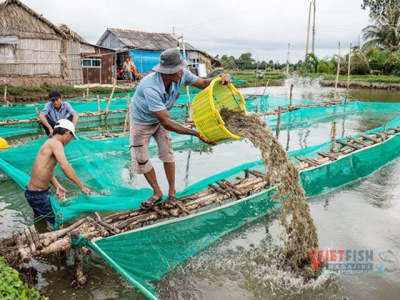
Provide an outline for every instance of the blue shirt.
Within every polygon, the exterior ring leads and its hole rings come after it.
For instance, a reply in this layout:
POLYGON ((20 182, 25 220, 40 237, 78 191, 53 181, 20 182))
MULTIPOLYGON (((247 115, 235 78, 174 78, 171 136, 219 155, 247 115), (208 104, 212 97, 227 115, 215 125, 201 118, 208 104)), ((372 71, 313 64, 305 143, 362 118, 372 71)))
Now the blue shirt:
POLYGON ((65 119, 69 117, 70 115, 74 115, 77 113, 76 112, 68 102, 61 102, 61 107, 59 111, 56 110, 52 104, 52 102, 47 102, 44 108, 41 112, 41 114, 47 115, 55 122, 56 122, 61 119, 65 119))
POLYGON ((130 113, 130 118, 131 122, 142 125, 150 125, 160 123, 153 112, 161 111, 165 109, 170 110, 180 95, 180 88, 184 85, 193 85, 199 77, 198 77, 185 68, 184 73, 181 79, 178 83, 171 83, 168 93, 165 91, 164 82, 163 82, 161 73, 157 72, 152 73, 143 78, 137 88, 131 100, 130 113))

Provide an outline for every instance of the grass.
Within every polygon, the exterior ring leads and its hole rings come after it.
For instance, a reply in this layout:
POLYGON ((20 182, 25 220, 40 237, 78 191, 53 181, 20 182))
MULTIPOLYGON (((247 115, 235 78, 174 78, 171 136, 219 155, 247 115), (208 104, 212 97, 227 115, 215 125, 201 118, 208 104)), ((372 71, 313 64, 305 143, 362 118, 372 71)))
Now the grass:
POLYGON ((249 86, 253 87, 258 86, 265 86, 268 80, 269 80, 269 85, 273 86, 276 85, 282 85, 284 80, 287 78, 286 74, 277 72, 264 72, 264 74, 262 78, 257 77, 253 71, 242 72, 228 71, 228 73, 232 76, 237 79, 244 80, 248 83, 243 85, 238 85, 238 87, 244 87, 249 86))
MULTIPOLYGON (((7 85, 7 94, 11 96, 32 96, 33 99, 36 96, 43 95, 47 96, 50 91, 54 90, 58 90, 63 96, 70 95, 81 95, 86 92, 86 88, 75 88, 71 86, 54 86, 47 84, 40 86, 27 87, 19 86, 13 86, 7 85)), ((90 94, 111 94, 112 88, 107 87, 103 87, 97 86, 99 87, 90 87, 90 94)), ((122 88, 116 87, 114 93, 123 93, 128 91, 122 88)), ((0 95, 4 94, 5 84, 0 85, 0 95)))
MULTIPOLYGON (((398 76, 376 75, 350 75, 350 80, 353 81, 357 81, 369 83, 375 83, 396 84, 400 84, 400 77, 398 76)), ((336 75, 329 74, 324 74, 310 73, 305 75, 314 78, 321 77, 325 80, 336 80, 336 75)), ((339 78, 340 81, 347 81, 348 77, 347 75, 340 75, 339 78)))

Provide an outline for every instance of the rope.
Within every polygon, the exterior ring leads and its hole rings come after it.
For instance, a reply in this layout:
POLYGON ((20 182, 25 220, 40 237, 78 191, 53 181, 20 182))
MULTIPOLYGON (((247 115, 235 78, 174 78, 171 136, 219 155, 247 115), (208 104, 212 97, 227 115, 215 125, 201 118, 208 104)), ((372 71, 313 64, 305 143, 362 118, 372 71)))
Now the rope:
POLYGON ((87 241, 86 237, 82 236, 80 236, 80 237, 76 239, 72 239, 71 241, 71 245, 74 246, 81 248, 84 246, 88 244, 87 241))
MULTIPOLYGON (((33 221, 27 224, 26 227, 27 228, 31 227, 33 225, 41 220, 47 216, 50 216, 48 215, 53 214, 52 210, 51 212, 47 213, 49 214, 39 216, 33 219, 33 221)), ((14 230, 20 233, 24 232, 25 228, 21 229, 14 227, 10 227, 11 230, 14 230)))

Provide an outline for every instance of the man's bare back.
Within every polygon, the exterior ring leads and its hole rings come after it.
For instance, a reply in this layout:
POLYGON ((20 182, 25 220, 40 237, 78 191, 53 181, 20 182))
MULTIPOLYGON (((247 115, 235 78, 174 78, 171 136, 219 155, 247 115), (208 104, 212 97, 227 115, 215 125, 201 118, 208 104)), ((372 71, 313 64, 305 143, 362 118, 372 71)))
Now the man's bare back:
POLYGON ((54 150, 61 147, 63 153, 64 152, 62 143, 56 139, 51 138, 44 143, 40 149, 33 166, 32 170, 31 179, 28 185, 28 189, 33 190, 45 189, 49 187, 54 173, 54 169, 57 163, 57 160, 54 154, 54 150))

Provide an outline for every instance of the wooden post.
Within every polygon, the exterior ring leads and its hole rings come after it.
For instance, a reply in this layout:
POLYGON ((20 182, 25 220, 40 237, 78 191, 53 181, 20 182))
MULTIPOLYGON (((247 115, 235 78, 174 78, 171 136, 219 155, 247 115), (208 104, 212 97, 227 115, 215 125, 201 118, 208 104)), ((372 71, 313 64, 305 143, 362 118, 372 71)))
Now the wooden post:
POLYGON ((89 100, 89 83, 87 84, 86 95, 86 99, 89 100))
POLYGON ((114 78, 114 81, 112 91, 110 95, 109 101, 108 101, 105 114, 105 118, 104 121, 105 119, 105 123, 108 117, 109 108, 111 103, 111 100, 113 96, 116 84, 116 78, 114 78))
POLYGON ((263 97, 265 95, 267 87, 268 87, 269 83, 269 79, 268 79, 263 92, 263 97))
POLYGON ((335 152, 336 148, 336 122, 333 122, 332 125, 331 133, 332 133, 331 139, 332 141, 331 148, 331 152, 335 152))
POLYGON ((348 73, 347 84, 346 93, 345 102, 344 101, 345 105, 347 102, 349 90, 350 75, 351 63, 351 56, 352 48, 352 44, 350 43, 349 59, 348 62, 348 73))
POLYGON ((7 84, 5 84, 4 87, 4 98, 5 106, 8 106, 7 95, 7 84))
POLYGON ((286 69, 286 74, 288 77, 289 73, 289 64, 290 48, 290 43, 288 43, 288 50, 287 54, 286 69))
POLYGON ((287 133, 287 142, 286 151, 289 151, 290 137, 290 131, 288 128, 287 133))
POLYGON ((276 128, 276 139, 279 139, 280 128, 281 118, 282 110, 282 106, 279 106, 278 109, 277 123, 276 128))
POLYGON ((292 91, 294 86, 295 85, 291 84, 290 89, 290 103, 289 107, 292 107, 292 91))
POLYGON ((128 92, 127 101, 127 111, 124 124, 124 132, 125 132, 129 131, 128 127, 130 115, 130 105, 129 96, 130 96, 128 92))
POLYGON ((334 101, 338 100, 337 99, 337 87, 339 78, 340 70, 340 41, 339 41, 338 45, 339 53, 338 51, 338 56, 337 71, 335 84, 334 97, 334 101))
POLYGON ((100 102, 99 95, 97 95, 97 106, 99 112, 100 110, 100 102))

